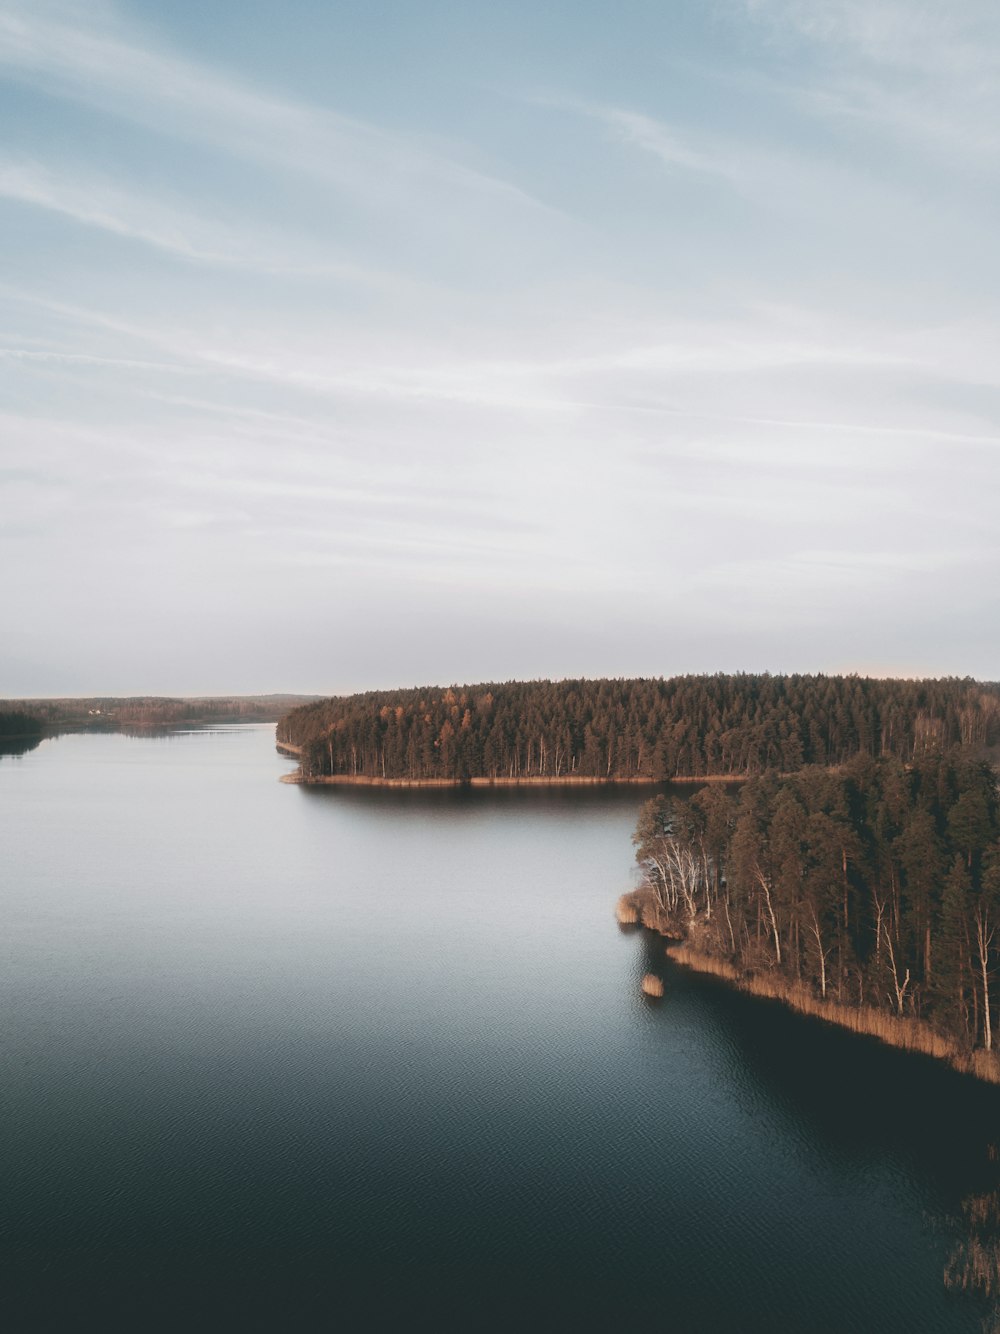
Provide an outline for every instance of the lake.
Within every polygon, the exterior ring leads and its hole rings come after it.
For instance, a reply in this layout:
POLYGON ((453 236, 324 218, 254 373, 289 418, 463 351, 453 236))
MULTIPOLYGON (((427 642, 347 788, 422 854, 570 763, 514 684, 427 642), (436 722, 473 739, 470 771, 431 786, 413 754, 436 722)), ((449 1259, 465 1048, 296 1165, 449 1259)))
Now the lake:
POLYGON ((645 790, 448 791, 306 789, 277 781, 293 764, 275 752, 272 727, 234 727, 154 738, 71 734, 0 762, 3 916, 0 943, 3 1307, 5 1328, 358 1328, 400 1321, 446 1328, 504 1324, 744 1331, 979 1331, 984 1307, 944 1288, 943 1267, 963 1232, 961 1200, 999 1185, 1000 1091, 734 992, 669 963, 658 938, 616 926, 614 902, 631 881, 631 833, 645 790), (638 984, 648 969, 665 978, 663 1000, 645 1001, 638 984))

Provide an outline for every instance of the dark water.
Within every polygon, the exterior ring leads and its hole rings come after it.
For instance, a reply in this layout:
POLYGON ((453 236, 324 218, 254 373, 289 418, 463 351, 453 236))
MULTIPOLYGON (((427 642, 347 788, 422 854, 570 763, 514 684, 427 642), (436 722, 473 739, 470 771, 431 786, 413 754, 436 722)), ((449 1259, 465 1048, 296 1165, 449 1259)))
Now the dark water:
POLYGON ((3 1328, 332 1328, 607 1327, 676 1330, 979 1330, 982 1308, 943 1289, 942 1268, 958 1236, 961 1198, 996 1184, 988 1146, 1000 1140, 1000 1097, 933 1065, 811 1023, 668 965, 656 940, 615 926, 614 899, 627 884, 638 792, 356 793, 282 786, 270 729, 257 727, 145 739, 78 734, 0 761, 3 920, 0 929, 0 1232, 3 1328), (644 1002, 638 980, 652 967, 666 978, 664 1000, 644 1002))

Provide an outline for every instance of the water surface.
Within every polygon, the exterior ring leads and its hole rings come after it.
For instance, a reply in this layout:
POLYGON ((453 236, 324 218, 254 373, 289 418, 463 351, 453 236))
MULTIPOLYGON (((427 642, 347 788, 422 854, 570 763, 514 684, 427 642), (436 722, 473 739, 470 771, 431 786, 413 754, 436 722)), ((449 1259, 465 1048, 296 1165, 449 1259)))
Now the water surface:
POLYGON ((979 1330, 981 1309, 944 1291, 942 1269, 957 1236, 960 1199, 996 1184, 988 1146, 1000 1139, 998 1091, 745 997, 667 964, 659 940, 615 926, 614 899, 629 883, 632 829, 642 790, 429 791, 300 789, 276 781, 292 765, 274 752, 272 728, 236 727, 156 738, 74 734, 0 761, 3 918, 0 934, 0 1114, 3 1124, 0 1237, 8 1328, 101 1327, 358 1327, 390 1318, 454 1328, 505 1321, 688 1330, 979 1330), (638 981, 651 968, 666 978, 663 1001, 644 1001, 638 981))

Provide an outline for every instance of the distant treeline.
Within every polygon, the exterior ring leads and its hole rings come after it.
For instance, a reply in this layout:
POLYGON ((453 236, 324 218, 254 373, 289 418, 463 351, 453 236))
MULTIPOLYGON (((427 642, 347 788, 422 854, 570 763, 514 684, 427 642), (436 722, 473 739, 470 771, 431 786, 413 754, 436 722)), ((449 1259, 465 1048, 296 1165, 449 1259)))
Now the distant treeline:
POLYGON ((40 731, 54 732, 70 729, 140 729, 212 722, 275 721, 303 700, 303 696, 283 695, 186 698, 160 697, 124 697, 61 698, 18 701, 0 701, 0 735, 4 719, 9 717, 22 718, 29 713, 40 731))
POLYGON ((43 723, 41 717, 23 710, 5 708, 0 710, 0 738, 27 738, 40 736, 43 730, 43 723))
POLYGON ((640 680, 541 681, 372 692, 325 700, 294 709, 279 723, 278 738, 301 748, 303 777, 345 776, 406 779, 539 778, 669 779, 680 776, 751 776, 772 769, 791 773, 807 765, 836 766, 856 755, 891 756, 902 761, 955 745, 986 749, 1000 741, 1000 685, 956 679, 915 681, 798 675, 782 676, 739 674, 640 680))
MULTIPOLYGON (((995 771, 963 749, 917 756, 911 764, 859 755, 837 772, 812 767, 786 777, 773 772, 754 778, 734 796, 717 785, 701 789, 688 803, 657 796, 643 807, 635 837, 643 881, 631 900, 646 923, 685 940, 693 952, 734 965, 736 978, 768 977, 776 984, 768 994, 795 996, 805 989, 819 1001, 904 1020, 919 1019, 964 1050, 994 1047, 998 1011, 992 975, 1000 957, 1000 808, 995 771)), ((864 1031, 886 1034, 870 1022, 864 1031)))

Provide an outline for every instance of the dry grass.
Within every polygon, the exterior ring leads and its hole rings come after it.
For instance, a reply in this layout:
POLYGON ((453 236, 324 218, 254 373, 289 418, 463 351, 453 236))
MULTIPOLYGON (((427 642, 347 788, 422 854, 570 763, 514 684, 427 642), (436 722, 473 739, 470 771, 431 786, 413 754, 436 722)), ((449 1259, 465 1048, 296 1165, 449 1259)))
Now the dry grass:
POLYGON ((961 1072, 971 1074, 985 1082, 1000 1083, 1000 1062, 995 1054, 983 1051, 965 1052, 958 1045, 920 1020, 898 1016, 870 1007, 852 1007, 821 999, 806 987, 786 980, 772 973, 741 974, 729 961, 700 953, 685 945, 668 945, 667 952, 675 961, 698 971, 718 976, 752 995, 779 1000, 796 1010, 858 1033, 874 1037, 889 1045, 926 1054, 946 1061, 961 1072))
POLYGON ((572 775, 553 777, 538 776, 449 778, 445 777, 420 778, 386 777, 375 775, 336 774, 303 777, 302 782, 309 785, 335 785, 355 787, 436 788, 560 787, 659 786, 659 780, 647 777, 610 778, 572 775))
POLYGON ((681 939, 667 914, 659 908, 652 892, 645 885, 621 895, 616 910, 619 922, 624 924, 625 920, 620 914, 630 908, 636 916, 626 919, 630 922, 637 922, 665 937, 676 940, 681 939))
POLYGON ((641 988, 644 994, 650 997, 662 997, 664 993, 664 984, 661 978, 651 973, 644 974, 641 984, 641 988))
POLYGON ((673 925, 669 916, 652 902, 643 903, 640 909, 640 919, 643 926, 648 928, 667 938, 678 941, 682 940, 681 936, 673 925))
MULTIPOLYGON (((966 1197, 962 1203, 965 1234, 953 1247, 944 1268, 944 1284, 948 1289, 973 1295, 990 1303, 981 1323, 984 1334, 1000 1334, 1000 1213, 1000 1189, 995 1184, 992 1190, 966 1197)), ((989 1162, 997 1163, 997 1145, 989 1144, 985 1153, 989 1162)))
POLYGON ((945 1266, 944 1283, 949 1289, 975 1293, 984 1297, 994 1297, 1000 1293, 1000 1244, 993 1240, 984 1240, 973 1236, 957 1245, 945 1266))
POLYGON ((972 1227, 979 1228, 991 1227, 995 1229, 1000 1222, 1000 1192, 994 1191, 986 1194, 970 1196, 963 1201, 962 1208, 968 1222, 972 1227))
POLYGON ((626 893, 619 897, 616 907, 616 917, 619 925, 635 925, 639 923, 640 917, 639 910, 631 894, 626 893))

